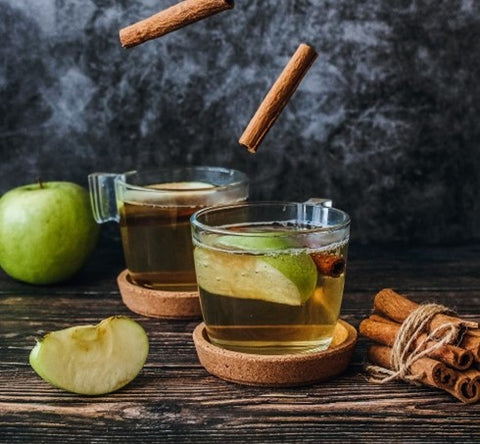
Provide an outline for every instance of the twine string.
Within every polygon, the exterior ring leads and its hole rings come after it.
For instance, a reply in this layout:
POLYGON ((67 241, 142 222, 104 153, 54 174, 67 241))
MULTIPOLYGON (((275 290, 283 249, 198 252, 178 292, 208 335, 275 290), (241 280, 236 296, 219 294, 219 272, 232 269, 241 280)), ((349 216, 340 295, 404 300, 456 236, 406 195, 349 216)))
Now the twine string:
POLYGON ((391 359, 391 364, 392 370, 378 365, 370 365, 366 367, 370 374, 370 381, 382 384, 394 380, 401 379, 416 385, 423 375, 413 374, 411 370, 412 365, 420 359, 446 344, 451 344, 457 341, 462 332, 462 327, 460 323, 448 322, 443 324, 436 328, 431 332, 412 350, 413 345, 424 331, 435 315, 440 314, 452 314, 452 311, 446 307, 438 304, 425 304, 420 306, 409 315, 402 324, 397 334, 392 348, 391 359), (429 342, 433 343, 428 346, 425 345, 429 342))

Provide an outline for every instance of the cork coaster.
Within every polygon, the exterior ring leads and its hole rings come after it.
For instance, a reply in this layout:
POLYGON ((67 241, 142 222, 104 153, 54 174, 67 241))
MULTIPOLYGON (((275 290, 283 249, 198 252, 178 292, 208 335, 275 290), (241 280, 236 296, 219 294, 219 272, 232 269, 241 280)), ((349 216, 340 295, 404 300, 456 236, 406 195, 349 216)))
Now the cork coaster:
POLYGON ((332 343, 326 351, 301 354, 273 355, 261 355, 242 353, 223 349, 214 345, 209 342, 204 323, 198 324, 193 333, 193 338, 198 356, 201 364, 209 373, 228 381, 246 385, 273 387, 282 387, 307 385, 327 380, 343 372, 350 362, 357 339, 357 330, 345 321, 339 320, 336 326, 332 343))
POLYGON ((117 281, 124 304, 133 312, 149 317, 169 319, 187 319, 200 318, 201 316, 199 297, 197 292, 181 292, 156 290, 145 288, 134 284, 130 281, 127 269, 123 271, 117 276, 117 281))

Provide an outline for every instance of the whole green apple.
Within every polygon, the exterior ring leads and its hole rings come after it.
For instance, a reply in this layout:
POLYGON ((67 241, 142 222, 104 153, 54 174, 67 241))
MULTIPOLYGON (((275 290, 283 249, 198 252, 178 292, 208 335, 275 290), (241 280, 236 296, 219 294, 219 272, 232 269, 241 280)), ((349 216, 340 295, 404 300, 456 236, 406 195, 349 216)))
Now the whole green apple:
POLYGON ((93 218, 87 190, 79 185, 68 182, 42 182, 18 187, 7 192, 0 198, 0 265, 8 275, 18 280, 33 284, 50 284, 66 280, 72 276, 80 269, 94 249, 98 238, 99 228, 93 218))

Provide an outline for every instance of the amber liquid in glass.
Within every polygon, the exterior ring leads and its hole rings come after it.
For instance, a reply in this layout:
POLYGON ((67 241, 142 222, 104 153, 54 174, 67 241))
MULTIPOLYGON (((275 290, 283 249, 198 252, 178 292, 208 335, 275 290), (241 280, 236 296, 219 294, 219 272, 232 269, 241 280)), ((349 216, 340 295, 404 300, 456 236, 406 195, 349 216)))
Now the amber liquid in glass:
MULTIPOLYGON (((182 197, 182 206, 159 204, 152 200, 143 202, 129 201, 121 202, 119 206, 121 236, 126 263, 129 273, 129 277, 135 284, 154 289, 170 291, 196 291, 197 287, 194 269, 190 223, 190 217, 196 211, 204 207, 204 205, 198 205, 200 199, 196 196, 195 205, 186 205, 188 197, 182 197)), ((187 190, 197 190, 199 183, 195 181, 189 189, 189 182, 181 183, 183 192, 187 190)), ((169 190, 174 189, 176 184, 150 185, 151 188, 169 190)), ((211 194, 215 191, 207 191, 211 201, 211 194)), ((208 188, 213 188, 211 184, 204 184, 208 188)))
POLYGON ((345 279, 345 271, 335 277, 325 275, 317 268, 313 284, 309 284, 308 294, 304 293, 301 300, 274 301, 277 295, 284 294, 293 284, 289 283, 287 278, 278 275, 278 270, 272 269, 268 264, 300 262, 296 273, 306 272, 312 273, 311 264, 308 268, 310 258, 315 254, 340 256, 346 260, 347 243, 317 250, 311 249, 263 253, 251 251, 245 253, 224 251, 196 246, 195 256, 202 311, 209 338, 213 343, 225 348, 241 352, 267 354, 298 353, 322 350, 329 346, 340 311, 345 279), (264 266, 261 259, 270 259, 274 259, 264 266), (258 297, 254 296, 258 290, 258 297))

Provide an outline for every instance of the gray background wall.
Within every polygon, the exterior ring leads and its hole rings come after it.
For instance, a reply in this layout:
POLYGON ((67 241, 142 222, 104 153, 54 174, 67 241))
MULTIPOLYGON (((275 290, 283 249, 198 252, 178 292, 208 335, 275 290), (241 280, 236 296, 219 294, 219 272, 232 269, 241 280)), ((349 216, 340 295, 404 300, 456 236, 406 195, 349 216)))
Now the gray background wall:
POLYGON ((174 0, 0 0, 0 118, 0 192, 34 180, 39 174, 46 179, 66 179, 85 184, 87 174, 94 171, 121 171, 138 168, 184 164, 222 165, 241 169, 252 177, 252 198, 302 200, 312 196, 329 196, 353 217, 353 240, 360 242, 461 243, 480 239, 480 3, 476 0, 297 0, 236 0, 236 8, 130 50, 121 49, 117 30, 173 4, 174 0), (320 55, 255 156, 247 153, 236 141, 264 95, 301 41, 311 42, 320 55))

